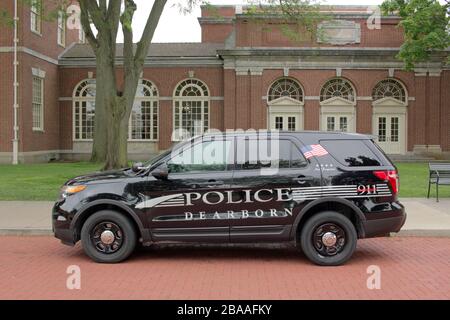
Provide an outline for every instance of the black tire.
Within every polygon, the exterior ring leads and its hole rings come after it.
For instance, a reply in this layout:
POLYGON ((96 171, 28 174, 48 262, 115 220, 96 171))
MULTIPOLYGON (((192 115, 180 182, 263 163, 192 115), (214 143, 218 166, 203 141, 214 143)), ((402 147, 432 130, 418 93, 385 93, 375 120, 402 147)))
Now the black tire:
POLYGON ((81 234, 81 242, 85 253, 94 261, 100 263, 118 263, 128 258, 134 250, 137 240, 136 231, 131 222, 126 216, 115 211, 106 210, 93 213, 85 222, 82 227, 81 234), (115 242, 111 246, 107 253, 100 250, 101 246, 106 247, 103 242, 99 240, 95 236, 104 225, 105 231, 113 230, 115 235, 114 240, 117 241, 120 239, 120 246, 115 242))
POLYGON ((318 265, 325 266, 333 266, 342 265, 350 259, 356 249, 357 237, 357 233, 355 228, 351 221, 345 216, 337 212, 330 211, 326 211, 315 214, 308 219, 301 230, 300 238, 301 248, 308 259, 318 265), (319 239, 324 239, 321 235, 324 230, 330 230, 332 234, 337 235, 337 245, 327 247, 324 242, 320 243, 319 239), (323 253, 330 248, 331 254, 327 252, 323 253))

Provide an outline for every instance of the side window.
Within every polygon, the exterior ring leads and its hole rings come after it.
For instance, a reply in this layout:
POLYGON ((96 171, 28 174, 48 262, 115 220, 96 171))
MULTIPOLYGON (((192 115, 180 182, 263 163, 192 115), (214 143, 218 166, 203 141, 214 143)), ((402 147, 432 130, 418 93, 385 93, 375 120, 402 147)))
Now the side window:
POLYGON ((381 166, 380 160, 368 146, 361 140, 327 140, 325 141, 321 141, 320 143, 337 161, 346 166, 351 167, 374 166, 381 166))
POLYGON ((277 157, 276 152, 273 156, 273 164, 277 164, 278 162, 278 168, 290 168, 291 156, 291 142, 287 140, 280 140, 279 143, 279 150, 278 155, 277 157))
POLYGON ((288 168, 301 168, 307 165, 307 161, 295 144, 288 140, 279 140, 275 142, 268 140, 250 140, 246 139, 245 143, 237 144, 237 169, 246 170, 252 170, 268 168, 279 168, 283 169, 288 168))
POLYGON ((246 170, 256 170, 266 168, 270 168, 272 165, 271 150, 272 148, 270 140, 262 139, 242 139, 238 138, 236 141, 237 169, 246 170))
POLYGON ((308 163, 304 156, 301 152, 298 147, 291 142, 291 160, 290 167, 293 168, 302 168, 306 166, 307 166, 308 163))
POLYGON ((224 141, 219 140, 215 141, 204 141, 194 144, 195 145, 190 144, 177 151, 167 163, 170 173, 189 172, 220 171, 225 171, 229 165, 234 162, 234 157, 232 151, 232 141, 228 140, 224 141))

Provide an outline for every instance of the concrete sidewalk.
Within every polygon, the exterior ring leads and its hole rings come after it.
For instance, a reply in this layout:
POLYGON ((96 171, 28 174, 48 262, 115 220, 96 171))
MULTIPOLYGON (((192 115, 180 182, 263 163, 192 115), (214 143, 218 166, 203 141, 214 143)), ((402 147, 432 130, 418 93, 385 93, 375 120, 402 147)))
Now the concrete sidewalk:
MULTIPOLYGON (((19 202, 13 201, 11 202, 0 202, 0 235, 47 235, 52 234, 51 225, 51 210, 54 202, 19 202)), ((450 199, 443 199, 438 203, 433 199, 412 198, 406 199, 404 198, 400 200, 405 206, 408 217, 404 227, 398 235, 431 236, 443 236, 450 237, 450 199)))

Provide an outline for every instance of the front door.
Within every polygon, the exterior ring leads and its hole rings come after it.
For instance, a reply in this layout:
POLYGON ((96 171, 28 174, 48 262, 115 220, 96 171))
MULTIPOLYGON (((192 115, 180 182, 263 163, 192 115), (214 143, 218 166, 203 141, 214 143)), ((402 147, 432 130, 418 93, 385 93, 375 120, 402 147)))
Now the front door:
POLYGON ((197 141, 186 145, 172 153, 165 162, 169 170, 168 178, 164 180, 149 177, 144 194, 146 199, 140 207, 144 209, 148 224, 152 232, 153 241, 194 241, 229 242, 229 224, 222 212, 225 191, 231 187, 232 181, 232 169, 234 164, 233 147, 232 140, 225 138, 203 138, 197 141))
POLYGON ((315 167, 308 162, 300 151, 300 143, 286 138, 279 139, 279 143, 266 142, 261 139, 257 140, 249 138, 245 142, 245 149, 236 152, 237 161, 233 178, 233 188, 235 197, 229 207, 231 211, 239 219, 230 219, 230 242, 266 241, 283 241, 288 240, 292 225, 297 215, 307 202, 301 196, 301 192, 304 188, 320 186, 321 180, 320 171, 315 171, 315 167), (266 153, 260 149, 270 147, 272 150, 266 153), (270 154, 269 159, 260 157, 266 154, 270 154))
POLYGON ((375 134, 378 138, 378 143, 383 150, 388 154, 405 154, 405 126, 404 115, 377 115, 375 119, 375 134))
POLYGON ((286 114, 281 113, 279 114, 271 114, 270 117, 270 128, 273 129, 283 131, 298 131, 303 129, 299 120, 300 120, 298 115, 286 113, 286 114))

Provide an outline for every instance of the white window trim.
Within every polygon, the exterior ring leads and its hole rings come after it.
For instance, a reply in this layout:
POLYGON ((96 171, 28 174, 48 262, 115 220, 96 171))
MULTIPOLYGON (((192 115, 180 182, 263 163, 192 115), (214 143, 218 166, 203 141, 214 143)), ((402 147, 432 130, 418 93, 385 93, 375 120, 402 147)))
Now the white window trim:
MULTIPOLYGON (((73 117, 73 141, 80 142, 89 141, 93 141, 93 139, 90 139, 76 138, 76 127, 78 121, 78 123, 82 124, 81 123, 81 121, 76 119, 76 114, 75 110, 77 102, 78 103, 86 102, 90 102, 95 101, 95 99, 83 97, 78 97, 73 99, 73 117)), ((79 116, 81 116, 81 112, 80 111, 79 116)), ((81 127, 80 125, 80 129, 81 131, 81 127)))
POLYGON ((86 43, 86 35, 84 30, 83 30, 82 26, 80 26, 79 31, 78 37, 79 39, 79 43, 83 44, 86 43))
MULTIPOLYGON (((45 88, 44 77, 41 77, 37 75, 33 75, 32 79, 33 83, 35 79, 39 80, 41 85, 40 90, 41 90, 40 95, 41 95, 40 110, 40 115, 39 113, 40 121, 40 125, 39 127, 35 127, 33 121, 32 122, 32 131, 37 132, 44 132, 44 111, 45 105, 44 96, 45 88)), ((34 93, 35 92, 32 92, 32 120, 34 120, 34 106, 35 102, 33 101, 34 93)), ((32 91, 34 87, 34 82, 32 88, 32 91)))
MULTIPOLYGON (((178 130, 183 128, 177 128, 175 119, 176 117, 176 103, 178 102, 181 104, 187 101, 198 101, 202 103, 201 114, 202 122, 204 123, 206 118, 204 112, 204 102, 208 102, 208 117, 207 115, 208 126, 207 130, 211 128, 211 103, 210 90, 206 83, 199 79, 195 78, 191 78, 187 79, 182 79, 175 87, 173 93, 172 116, 172 129, 174 134, 178 130), (202 94, 201 96, 177 96, 176 93, 177 90, 182 83, 187 80, 194 80, 202 83, 206 87, 207 95, 205 96, 201 87, 195 84, 195 86, 199 88, 202 94)), ((176 136, 172 133, 171 141, 182 141, 178 135, 176 136)), ((205 132, 203 124, 202 129, 202 133, 205 132)), ((181 93, 183 92, 183 88, 180 92, 181 93)))
MULTIPOLYGON (((74 91, 72 95, 72 141, 77 142, 92 142, 93 139, 76 138, 76 130, 77 122, 75 109, 77 108, 76 104, 84 102, 95 101, 95 98, 87 97, 79 97, 75 96, 78 87, 84 83, 84 82, 93 79, 85 79, 77 84, 74 88, 74 91)), ((157 103, 156 105, 158 118, 157 121, 157 139, 132 139, 132 126, 131 113, 130 115, 128 133, 128 142, 158 142, 160 135, 160 104, 159 93, 155 96, 141 97, 136 98, 135 101, 140 103, 144 101, 149 101, 152 103, 156 101, 157 103)), ((150 130, 153 132, 153 122, 151 122, 150 130)), ((91 86, 91 87, 96 85, 88 85, 85 87, 91 86)), ((81 111, 79 115, 81 118, 81 111)), ((152 82, 147 80, 149 82, 153 84, 152 82)), ((78 121, 80 124, 82 122, 78 121)), ((80 131, 81 133, 81 126, 80 131)))
POLYGON ((57 27, 57 44, 60 46, 65 47, 66 45, 66 22, 64 17, 64 13, 61 11, 58 12, 57 27))
POLYGON ((40 2, 41 7, 42 5, 42 1, 40 0, 33 0, 31 5, 30 8, 30 27, 31 31, 37 35, 42 36, 42 6, 40 10, 39 9, 35 4, 40 2), (36 18, 36 26, 33 22, 33 16, 37 17, 36 18), (37 28, 34 27, 38 26, 37 27, 37 28))
POLYGON ((151 135, 153 135, 153 114, 154 102, 156 102, 157 116, 157 135, 156 139, 133 139, 132 136, 132 117, 130 113, 128 139, 129 142, 155 142, 159 141, 160 123, 160 105, 158 96, 152 96, 154 97, 149 96, 151 97, 142 97, 136 98, 134 102, 136 103, 140 103, 140 104, 145 101, 147 101, 151 103, 151 122, 150 127, 151 135))
MULTIPOLYGON (((85 82, 93 79, 85 79, 81 81, 74 87, 74 91, 72 95, 73 99, 72 108, 72 137, 73 141, 78 142, 86 142, 93 141, 93 139, 90 139, 76 138, 76 128, 77 122, 76 113, 75 111, 77 103, 79 103, 91 101, 95 101, 95 98, 78 96, 75 95, 78 88, 80 86, 85 82)), ((93 86, 92 84, 88 84, 84 89, 86 90, 89 86, 93 86)), ((80 111, 80 115, 81 117, 81 113, 80 111)))
MULTIPOLYGON (((204 102, 208 102, 208 118, 207 116, 208 124, 208 129, 212 128, 211 127, 211 121, 210 123, 211 114, 211 102, 209 98, 210 97, 201 96, 197 96, 199 97, 174 97, 173 102, 173 115, 172 119, 173 127, 173 131, 179 130, 180 128, 177 129, 175 120, 176 114, 176 102, 180 103, 189 101, 196 102, 201 102, 202 104, 202 109, 201 107, 202 115, 202 122, 204 123, 205 119, 204 108, 204 102)), ((172 141, 181 141, 183 140, 178 137, 176 137, 172 136, 172 141)), ((205 130, 202 130, 202 133, 205 133, 205 130)), ((204 125, 201 127, 204 128, 204 125)))

